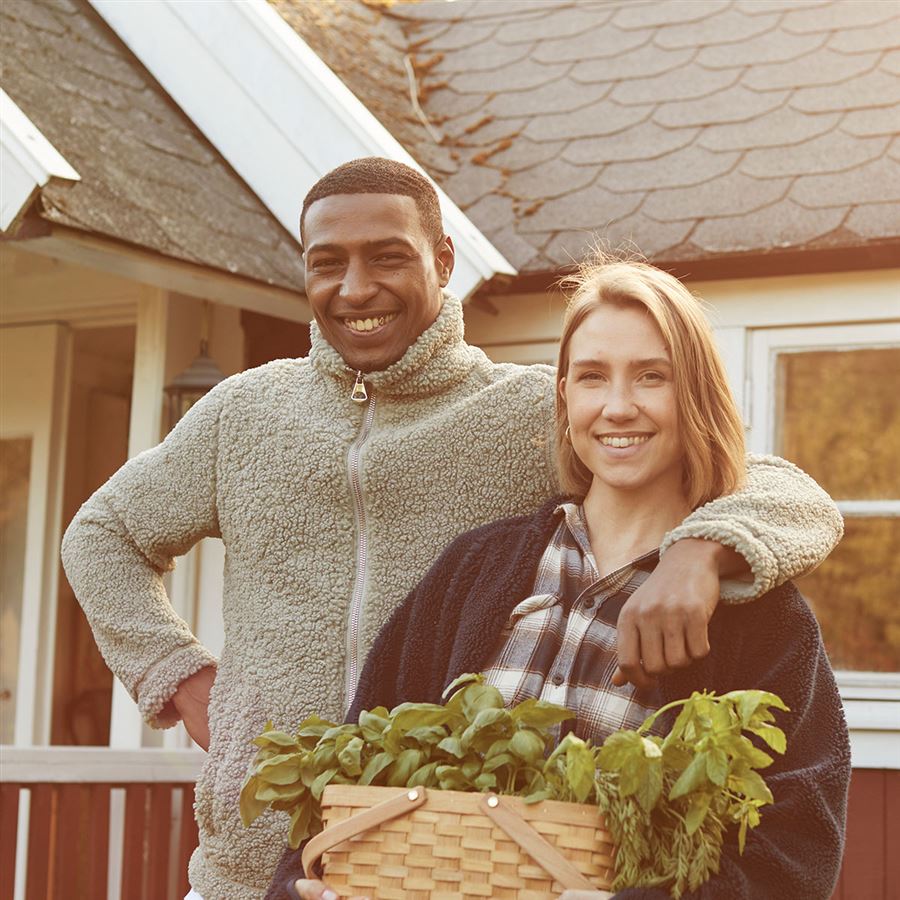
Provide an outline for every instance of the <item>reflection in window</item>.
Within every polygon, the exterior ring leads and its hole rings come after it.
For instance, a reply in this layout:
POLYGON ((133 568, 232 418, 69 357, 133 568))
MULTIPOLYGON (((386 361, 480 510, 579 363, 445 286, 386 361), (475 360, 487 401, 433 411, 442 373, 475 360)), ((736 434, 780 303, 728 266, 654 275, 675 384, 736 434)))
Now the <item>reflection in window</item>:
POLYGON ((777 452, 810 473, 836 500, 855 501, 852 515, 845 516, 845 538, 833 554, 816 572, 800 581, 799 587, 816 612, 833 665, 839 670, 900 671, 900 518, 888 515, 874 501, 900 501, 900 397, 900 347, 780 353, 777 360, 777 452))
POLYGON ((834 499, 900 499, 900 397, 900 348, 820 351, 778 354, 778 453, 812 474, 834 499))
POLYGON ((810 603, 819 621, 832 664, 837 669, 873 671, 900 671, 900 557, 900 518, 848 517, 845 523, 845 536, 835 552, 815 572, 799 581, 798 587, 810 603))
POLYGON ((31 447, 31 439, 0 439, 0 744, 13 744, 14 731, 19 641, 23 593, 31 447))

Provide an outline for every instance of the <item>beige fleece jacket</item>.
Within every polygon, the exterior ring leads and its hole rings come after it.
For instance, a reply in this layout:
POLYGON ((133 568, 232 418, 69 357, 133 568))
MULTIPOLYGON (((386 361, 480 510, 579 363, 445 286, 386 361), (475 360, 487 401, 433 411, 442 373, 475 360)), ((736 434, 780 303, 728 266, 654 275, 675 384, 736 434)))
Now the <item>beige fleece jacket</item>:
MULTIPOLYGON (((155 728, 175 724, 163 711, 181 681, 210 662, 219 664, 210 707, 211 745, 195 790, 200 846, 191 859, 190 881, 206 900, 257 900, 262 897, 282 849, 287 817, 271 812, 244 830, 238 815, 238 794, 254 749, 250 742, 269 717, 286 730, 311 713, 339 720, 348 706, 348 685, 383 623, 452 537, 487 521, 533 510, 556 489, 549 438, 553 404, 553 370, 546 366, 497 365, 463 340, 462 305, 449 294, 437 320, 395 365, 366 377, 369 402, 360 405, 350 400, 354 376, 314 326, 310 357, 278 361, 227 379, 196 404, 163 443, 128 462, 84 504, 64 536, 62 561, 106 661, 155 728), (161 576, 203 536, 221 536, 226 546, 223 605, 225 645, 217 662, 169 605, 161 576)), ((841 520, 833 504, 811 479, 783 460, 764 458, 750 464, 746 489, 697 510, 666 542, 688 535, 711 538, 736 548, 752 563, 753 583, 735 584, 725 593, 734 598, 754 597, 818 564, 841 536, 841 520)))

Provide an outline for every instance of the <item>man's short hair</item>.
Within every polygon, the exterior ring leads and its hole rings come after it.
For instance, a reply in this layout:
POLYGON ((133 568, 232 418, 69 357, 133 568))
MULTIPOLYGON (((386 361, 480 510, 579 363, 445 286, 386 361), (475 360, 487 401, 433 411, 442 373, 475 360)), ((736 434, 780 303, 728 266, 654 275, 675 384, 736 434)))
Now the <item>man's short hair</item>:
POLYGON ((440 206, 436 190, 430 181, 417 171, 409 166, 391 159, 376 157, 365 157, 342 164, 317 181, 304 198, 300 220, 300 233, 302 242, 305 217, 310 206, 316 201, 332 195, 373 193, 411 196, 416 205, 423 231, 435 245, 443 235, 443 227, 440 206))

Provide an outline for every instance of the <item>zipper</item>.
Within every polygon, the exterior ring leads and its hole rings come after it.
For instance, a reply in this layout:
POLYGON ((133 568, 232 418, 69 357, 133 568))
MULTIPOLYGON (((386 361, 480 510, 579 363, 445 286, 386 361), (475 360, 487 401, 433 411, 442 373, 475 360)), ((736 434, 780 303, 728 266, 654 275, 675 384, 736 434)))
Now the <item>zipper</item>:
MULTIPOLYGON (((372 427, 375 411, 375 396, 368 399, 368 405, 359 434, 351 446, 348 455, 348 470, 353 503, 357 538, 356 545, 356 577, 351 598, 346 645, 347 659, 345 691, 346 701, 346 712, 350 708, 357 688, 358 672, 358 634, 367 575, 368 540, 366 515, 360 475, 360 462, 363 448, 372 427)), ((357 376, 357 384, 361 383, 361 372, 357 376)), ((365 389, 364 383, 362 389, 366 398, 365 389)))

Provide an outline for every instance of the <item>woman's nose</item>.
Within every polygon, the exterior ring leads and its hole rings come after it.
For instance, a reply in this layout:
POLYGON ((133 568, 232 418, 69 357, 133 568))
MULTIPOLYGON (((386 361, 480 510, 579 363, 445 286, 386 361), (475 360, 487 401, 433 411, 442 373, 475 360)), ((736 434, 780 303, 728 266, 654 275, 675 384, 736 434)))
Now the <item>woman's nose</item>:
POLYGON ((631 392, 627 387, 613 385, 610 389, 605 402, 602 413, 605 418, 615 421, 624 421, 635 417, 638 411, 631 392))

